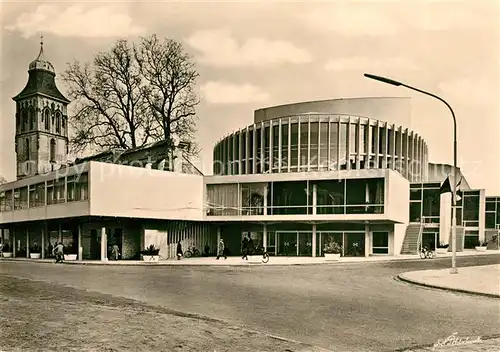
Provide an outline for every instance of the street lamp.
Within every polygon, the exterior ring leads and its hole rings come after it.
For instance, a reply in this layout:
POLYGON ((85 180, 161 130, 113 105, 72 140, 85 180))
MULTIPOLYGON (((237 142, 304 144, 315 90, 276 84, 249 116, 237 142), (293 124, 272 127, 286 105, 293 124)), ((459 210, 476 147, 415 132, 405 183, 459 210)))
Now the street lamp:
POLYGON ((365 73, 364 76, 368 78, 388 84, 396 86, 402 86, 407 88, 421 93, 432 97, 440 101, 446 105, 452 114, 453 120, 453 157, 454 161, 453 168, 452 197, 452 263, 451 274, 457 274, 458 272, 456 265, 456 191, 457 169, 457 127, 455 115, 450 105, 443 99, 435 95, 430 93, 405 84, 401 82, 393 80, 388 78, 365 73))

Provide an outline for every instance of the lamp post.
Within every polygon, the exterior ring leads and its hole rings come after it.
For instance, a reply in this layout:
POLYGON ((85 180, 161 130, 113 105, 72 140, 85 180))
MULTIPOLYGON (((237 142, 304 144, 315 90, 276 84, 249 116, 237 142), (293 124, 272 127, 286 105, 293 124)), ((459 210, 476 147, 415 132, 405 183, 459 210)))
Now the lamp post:
POLYGON ((371 79, 391 85, 404 87, 432 97, 440 101, 446 105, 452 114, 453 120, 453 157, 454 161, 453 168, 452 197, 452 263, 451 274, 457 274, 458 272, 456 265, 456 197, 457 163, 457 126, 454 112, 449 104, 443 99, 433 94, 391 79, 384 77, 374 75, 365 73, 364 76, 371 79))

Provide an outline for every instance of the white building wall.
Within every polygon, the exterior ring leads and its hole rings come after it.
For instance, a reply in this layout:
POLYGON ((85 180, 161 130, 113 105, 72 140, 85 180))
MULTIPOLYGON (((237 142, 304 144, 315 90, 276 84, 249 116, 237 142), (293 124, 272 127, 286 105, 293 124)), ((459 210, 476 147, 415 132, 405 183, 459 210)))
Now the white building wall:
POLYGON ((203 216, 203 176, 175 173, 171 172, 105 163, 91 162, 90 171, 90 211, 92 216, 108 216, 180 220, 201 220, 203 216))
POLYGON ((448 244, 451 231, 451 225, 452 221, 451 217, 451 213, 452 193, 444 193, 440 195, 440 218, 439 237, 439 241, 445 244, 448 244))

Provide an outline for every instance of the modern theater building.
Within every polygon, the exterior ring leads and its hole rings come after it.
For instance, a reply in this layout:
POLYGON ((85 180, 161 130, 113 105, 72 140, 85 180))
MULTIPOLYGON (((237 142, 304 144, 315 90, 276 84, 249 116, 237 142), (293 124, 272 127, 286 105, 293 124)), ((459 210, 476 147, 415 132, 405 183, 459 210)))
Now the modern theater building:
MULTIPOLYGON (((16 106, 16 132, 17 180, 0 186, 0 223, 3 243, 9 244, 15 256, 27 257, 35 243, 41 247, 43 257, 49 244, 60 241, 82 259, 106 260, 109 244, 118 244, 125 259, 137 258, 141 249, 150 244, 159 245, 164 258, 174 257, 177 240, 181 241, 184 248, 193 246, 202 251, 207 245, 213 254, 219 238, 223 238, 231 254, 239 254, 242 236, 248 235, 274 255, 297 256, 321 256, 326 239, 333 238, 343 246, 343 256, 400 255, 416 253, 419 243, 434 247, 440 243, 449 243, 451 224, 451 193, 442 193, 441 186, 453 170, 449 165, 429 163, 429 147, 422 136, 397 121, 408 121, 411 108, 409 98, 364 98, 327 100, 284 105, 255 110, 253 123, 221 139, 213 149, 213 176, 203 176, 182 153, 182 143, 176 148, 174 161, 166 156, 164 143, 160 142, 132 150, 113 150, 68 164, 68 136, 67 107, 70 102, 55 86, 55 68, 44 59, 42 50, 39 57, 29 65, 29 80, 24 90, 14 98, 16 106)), ((480 241, 490 241, 489 249, 497 248, 493 241, 500 225, 500 197, 485 197, 485 189, 472 189, 459 169, 460 197, 457 206, 457 250, 471 249, 480 241)))

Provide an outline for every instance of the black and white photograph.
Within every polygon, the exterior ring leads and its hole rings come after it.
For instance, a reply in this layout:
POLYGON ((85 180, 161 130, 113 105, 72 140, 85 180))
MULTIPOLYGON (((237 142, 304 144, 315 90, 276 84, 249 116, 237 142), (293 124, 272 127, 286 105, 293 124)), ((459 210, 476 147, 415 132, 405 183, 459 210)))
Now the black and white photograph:
POLYGON ((188 352, 500 352, 500 0, 336 0, 322 1, 262 0, 68 1, 6 0, 1 5, 0 69, 0 352, 126 352, 147 351, 188 352))

